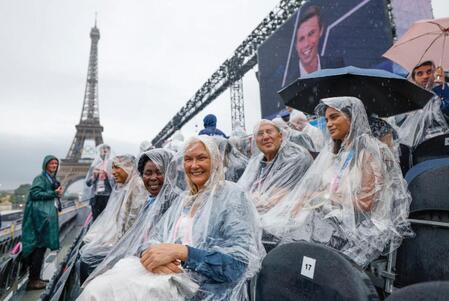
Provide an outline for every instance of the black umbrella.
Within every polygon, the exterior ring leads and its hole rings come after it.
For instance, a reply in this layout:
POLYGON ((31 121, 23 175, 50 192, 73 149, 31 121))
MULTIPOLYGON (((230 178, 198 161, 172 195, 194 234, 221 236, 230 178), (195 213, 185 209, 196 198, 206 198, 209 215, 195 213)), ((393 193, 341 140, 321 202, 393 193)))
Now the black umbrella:
POLYGON ((313 115, 314 108, 322 98, 341 96, 353 96, 359 98, 364 104, 368 114, 374 113, 381 117, 387 117, 419 109, 423 107, 434 94, 410 82, 406 79, 395 74, 386 71, 375 69, 364 69, 351 66, 347 67, 334 69, 325 69, 311 73, 296 80, 285 88, 278 92, 286 105, 313 115))

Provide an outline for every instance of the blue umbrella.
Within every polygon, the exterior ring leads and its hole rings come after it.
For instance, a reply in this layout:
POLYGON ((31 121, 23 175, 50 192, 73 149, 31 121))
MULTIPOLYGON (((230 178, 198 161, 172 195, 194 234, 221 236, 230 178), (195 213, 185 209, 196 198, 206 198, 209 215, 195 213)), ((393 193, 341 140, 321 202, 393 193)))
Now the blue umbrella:
POLYGON ((423 107, 434 94, 410 82, 406 79, 393 73, 387 71, 375 69, 365 69, 348 66, 348 67, 333 69, 325 69, 314 72, 297 79, 285 88, 278 92, 286 105, 308 113, 312 114, 315 107, 322 98, 341 96, 353 96, 359 98, 364 104, 369 115, 374 113, 381 117, 387 117, 419 109, 423 107))

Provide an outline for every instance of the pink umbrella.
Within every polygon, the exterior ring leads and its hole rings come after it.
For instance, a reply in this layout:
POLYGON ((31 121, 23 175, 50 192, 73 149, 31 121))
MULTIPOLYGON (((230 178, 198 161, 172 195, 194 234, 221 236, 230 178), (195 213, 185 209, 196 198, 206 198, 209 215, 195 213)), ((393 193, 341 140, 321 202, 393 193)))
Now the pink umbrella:
POLYGON ((442 66, 444 70, 449 70, 449 45, 445 45, 449 42, 449 18, 440 18, 442 19, 423 20, 416 22, 388 51, 383 54, 383 56, 397 63, 410 72, 414 69, 413 68, 423 62, 430 60, 434 62, 438 66, 442 66))

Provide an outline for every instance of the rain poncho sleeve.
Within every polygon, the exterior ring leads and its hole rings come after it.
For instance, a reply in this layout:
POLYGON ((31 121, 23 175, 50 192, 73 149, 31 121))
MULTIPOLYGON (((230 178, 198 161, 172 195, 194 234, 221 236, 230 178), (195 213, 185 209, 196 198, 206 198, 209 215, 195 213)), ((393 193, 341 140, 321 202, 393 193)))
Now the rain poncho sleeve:
POLYGON ((338 149, 325 128, 326 145, 307 172, 302 181, 289 195, 283 207, 278 209, 277 216, 283 217, 272 220, 270 225, 272 232, 281 237, 281 243, 302 240, 323 244, 340 251, 361 266, 365 266, 385 251, 388 244, 394 249, 400 245, 403 237, 412 235, 407 219, 411 198, 397 162, 388 147, 373 137, 370 131, 365 110, 361 101, 353 97, 336 97, 322 100, 316 110, 317 115, 323 115, 329 106, 347 115, 351 123, 349 132, 338 149))
MULTIPOLYGON (((249 197, 256 207, 262 222, 262 227, 267 231, 266 225, 270 220, 276 218, 272 215, 274 208, 281 205, 290 191, 300 182, 313 160, 309 152, 302 147, 293 143, 284 137, 281 145, 274 159, 269 162, 266 161, 263 153, 258 152, 252 156, 244 173, 238 183, 244 190, 249 192, 249 197)), ((264 122, 272 123, 266 120, 260 123, 256 128, 255 133, 257 133, 259 126, 264 122)))
POLYGON ((164 300, 243 300, 247 297, 246 282, 259 269, 261 260, 265 253, 261 241, 261 231, 258 226, 256 210, 238 185, 224 180, 222 160, 217 145, 209 136, 199 136, 189 141, 186 148, 198 141, 202 141, 210 155, 212 164, 210 177, 204 186, 195 194, 190 190, 180 195, 164 215, 147 241, 147 245, 151 246, 161 243, 174 243, 187 245, 189 252, 188 258, 183 264, 184 272, 179 274, 156 275, 144 269, 136 257, 127 257, 116 264, 113 269, 94 279, 84 290, 78 300, 149 300, 155 297, 164 300))
POLYGON ((40 248, 44 247, 53 250, 59 249, 59 230, 58 213, 54 203, 57 195, 50 179, 45 170, 48 163, 52 160, 57 160, 57 158, 49 155, 44 158, 42 166, 42 173, 34 178, 28 197, 25 208, 22 223, 22 243, 23 249, 22 254, 26 256, 32 253, 35 248, 40 248))
POLYGON ((125 183, 121 184, 117 183, 112 192, 107 205, 103 212, 91 226, 89 230, 83 238, 84 246, 80 249, 81 260, 91 268, 97 266, 111 250, 128 228, 135 221, 137 213, 147 200, 148 194, 141 179, 138 174, 136 168, 135 158, 130 155, 121 155, 113 158, 113 163, 117 166, 122 168, 128 175, 125 183))
MULTIPOLYGON (((163 215, 170 206, 173 201, 181 192, 179 187, 175 187, 168 181, 164 181, 163 187, 157 196, 149 196, 144 206, 135 222, 132 226, 123 236, 106 257, 85 282, 83 286, 87 285, 92 279, 112 268, 119 260, 127 256, 135 256, 140 254, 141 245, 146 241, 163 215)), ((162 149, 151 149, 140 156, 146 156, 158 167, 159 171, 167 177, 167 171, 170 163, 175 164, 177 162, 172 162, 173 154, 170 150, 162 149)), ((168 176, 177 177, 176 173, 172 173, 168 176)))
POLYGON ((426 105, 423 109, 410 113, 398 130, 399 139, 400 143, 411 147, 415 147, 424 141, 433 137, 445 134, 449 132, 449 128, 448 123, 441 110, 441 100, 438 96, 434 96, 426 105))

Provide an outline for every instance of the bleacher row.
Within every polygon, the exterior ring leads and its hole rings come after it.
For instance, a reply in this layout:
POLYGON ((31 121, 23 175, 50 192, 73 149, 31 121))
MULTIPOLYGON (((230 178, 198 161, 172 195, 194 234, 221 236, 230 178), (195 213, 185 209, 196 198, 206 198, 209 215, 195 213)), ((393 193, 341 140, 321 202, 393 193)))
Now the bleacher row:
MULTIPOLYGON (((409 219, 416 237, 404 240, 400 248, 372 262, 368 268, 364 270, 352 263, 351 259, 332 249, 321 245, 304 242, 298 242, 277 246, 266 244, 267 254, 262 263, 262 267, 258 274, 250 281, 249 294, 252 301, 309 300, 449 300, 449 133, 425 141, 413 149, 401 145, 401 166, 413 200, 411 205, 409 219)), ((76 264, 78 250, 82 241, 83 231, 74 242, 70 251, 41 297, 41 300, 72 300, 78 294, 76 264)), ((1 289, 6 286, 1 280, 1 289)), ((11 265, 13 269, 21 266, 11 265)))
POLYGON ((278 246, 266 245, 269 252, 263 261, 261 270, 251 281, 250 290, 251 300, 258 301, 291 300, 381 300, 449 300, 449 133, 425 141, 413 149, 401 145, 401 166, 413 200, 411 204, 409 219, 415 234, 413 238, 404 240, 400 248, 373 262, 366 270, 362 270, 342 254, 330 248, 320 245, 304 242, 299 242, 278 246))

